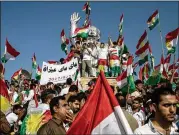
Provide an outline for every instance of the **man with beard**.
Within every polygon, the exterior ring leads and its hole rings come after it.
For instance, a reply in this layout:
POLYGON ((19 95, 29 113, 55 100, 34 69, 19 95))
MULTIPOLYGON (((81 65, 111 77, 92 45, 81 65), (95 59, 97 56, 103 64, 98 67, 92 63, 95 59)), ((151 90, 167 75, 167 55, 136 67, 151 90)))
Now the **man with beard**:
POLYGON ((162 87, 155 90, 152 97, 152 102, 154 106, 155 110, 155 115, 153 119, 150 119, 148 123, 143 126, 136 129, 134 133, 137 134, 167 134, 165 135, 173 134, 179 134, 179 133, 177 133, 177 128, 175 124, 174 124, 176 112, 176 107, 177 101, 176 97, 175 92, 173 92, 171 88, 166 88, 162 87))
POLYGON ((75 96, 70 96, 68 100, 68 103, 71 110, 75 116, 76 116, 80 109, 80 101, 77 95, 73 95, 75 96))

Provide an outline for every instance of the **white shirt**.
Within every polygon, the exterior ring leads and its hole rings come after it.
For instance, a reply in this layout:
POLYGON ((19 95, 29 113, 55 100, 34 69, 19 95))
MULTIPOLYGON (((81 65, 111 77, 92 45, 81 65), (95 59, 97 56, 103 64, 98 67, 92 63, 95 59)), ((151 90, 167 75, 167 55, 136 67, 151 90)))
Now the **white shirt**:
POLYGON ((107 47, 101 48, 98 47, 98 59, 107 59, 108 52, 108 48, 107 47))
MULTIPOLYGON (((18 118, 18 114, 17 116, 16 114, 12 112, 13 113, 8 114, 6 117, 7 120, 12 127, 14 123, 17 122, 18 118)), ((22 122, 20 121, 18 122, 19 126, 22 122)))
POLYGON ((90 50, 88 51, 92 52, 92 49, 90 48, 87 49, 89 50, 85 49, 83 52, 83 60, 91 60, 91 54, 87 51, 90 50))
POLYGON ((26 91, 22 91, 23 96, 24 98, 23 102, 24 104, 28 101, 33 99, 34 95, 34 90, 30 90, 28 95, 25 94, 26 91))
POLYGON ((65 87, 67 88, 62 89, 59 95, 62 96, 68 93, 69 89, 69 86, 65 87))
POLYGON ((142 121, 144 121, 144 119, 142 113, 140 111, 135 113, 134 112, 133 117, 137 120, 139 127, 142 126, 142 121))
MULTIPOLYGON (((149 135, 161 135, 163 134, 158 131, 157 132, 157 128, 156 130, 153 125, 151 120, 149 120, 149 122, 143 126, 142 126, 138 128, 134 131, 134 134, 139 135, 147 134, 147 135, 151 134, 149 135)), ((173 123, 171 127, 171 130, 170 135, 174 135, 179 134, 177 131, 176 133, 177 128, 175 124, 173 123)))
POLYGON ((19 94, 15 91, 13 94, 13 100, 14 104, 16 99, 17 99, 18 95, 19 94))

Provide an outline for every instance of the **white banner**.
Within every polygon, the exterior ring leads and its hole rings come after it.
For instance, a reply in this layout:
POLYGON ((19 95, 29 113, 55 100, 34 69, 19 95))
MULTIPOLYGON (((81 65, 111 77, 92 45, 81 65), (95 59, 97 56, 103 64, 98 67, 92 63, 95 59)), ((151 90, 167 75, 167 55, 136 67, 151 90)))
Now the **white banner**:
POLYGON ((69 62, 61 65, 50 64, 46 62, 43 62, 42 68, 42 72, 41 77, 40 84, 43 85, 47 84, 49 82, 53 82, 54 84, 61 83, 66 83, 66 79, 69 78, 70 78, 74 79, 76 72, 78 68, 78 63, 77 59, 73 59, 69 62))

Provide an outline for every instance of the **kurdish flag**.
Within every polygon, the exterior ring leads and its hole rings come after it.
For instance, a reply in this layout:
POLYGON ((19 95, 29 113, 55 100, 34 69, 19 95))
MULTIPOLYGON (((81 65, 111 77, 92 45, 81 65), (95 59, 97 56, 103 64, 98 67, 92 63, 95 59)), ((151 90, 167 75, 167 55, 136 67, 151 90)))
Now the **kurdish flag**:
POLYGON ((166 47, 168 51, 168 55, 170 53, 175 53, 176 47, 175 47, 173 42, 175 41, 173 40, 177 38, 176 45, 178 41, 179 28, 176 29, 174 31, 170 32, 167 34, 165 40, 166 38, 166 47))
POLYGON ((67 52, 67 46, 69 43, 69 39, 67 39, 65 34, 64 29, 61 31, 61 38, 62 42, 61 46, 62 52, 63 50, 66 54, 67 52))
POLYGON ((32 68, 35 69, 37 68, 37 65, 35 53, 34 54, 32 58, 32 68))
POLYGON ((81 38, 85 38, 85 40, 88 36, 89 29, 88 29, 90 25, 88 23, 88 25, 81 28, 76 28, 74 32, 75 37, 74 35, 74 37, 81 38))
POLYGON ((36 75, 35 76, 36 80, 40 80, 41 78, 42 69, 40 69, 39 64, 36 71, 36 75))
POLYGON ((17 71, 12 75, 11 79, 13 79, 18 80, 20 75, 22 71, 22 67, 21 69, 17 71))
POLYGON ((122 92, 127 94, 128 92, 130 93, 134 92, 135 88, 134 80, 133 75, 133 70, 132 63, 133 59, 132 56, 130 56, 127 62, 127 70, 125 71, 116 78, 117 83, 118 87, 122 90, 122 92))
POLYGON ((148 61, 148 57, 149 51, 151 54, 151 51, 150 46, 148 40, 147 43, 136 51, 135 53, 138 57, 139 55, 139 65, 141 65, 148 61))
POLYGON ((86 11, 84 12, 88 15, 90 15, 91 8, 89 2, 86 2, 84 6, 83 7, 82 11, 86 11))
POLYGON ((119 54, 123 54, 128 53, 128 49, 126 45, 124 43, 124 36, 123 38, 120 34, 117 41, 117 42, 120 49, 120 50, 119 54))
POLYGON ((131 129, 124 115, 120 106, 117 101, 107 80, 105 77, 104 73, 101 71, 96 82, 94 89, 83 107, 73 122, 69 129, 67 133, 67 135, 81 135, 100 134, 133 134, 131 129))
POLYGON ((28 135, 30 134, 33 135, 31 134, 36 134, 38 130, 42 125, 46 123, 52 118, 50 110, 43 110, 45 111, 41 110, 37 109, 38 110, 35 110, 26 115, 26 116, 22 123, 20 130, 20 135, 26 135, 24 134, 28 135))
POLYGON ((148 19, 147 21, 148 27, 151 31, 159 22, 159 14, 157 9, 148 19))
POLYGON ((9 60, 15 60, 15 58, 21 53, 19 52, 13 48, 10 44, 6 38, 6 43, 4 56, 1 58, 2 63, 5 63, 9 60))
POLYGON ((7 112, 10 111, 11 107, 10 102, 10 96, 9 98, 7 87, 5 82, 3 81, 5 80, 0 79, 0 104, 1 108, 0 108, 3 113, 5 114, 9 113, 7 112))
POLYGON ((146 29, 138 41, 138 43, 136 47, 138 49, 144 46, 148 41, 148 39, 147 34, 146 29))

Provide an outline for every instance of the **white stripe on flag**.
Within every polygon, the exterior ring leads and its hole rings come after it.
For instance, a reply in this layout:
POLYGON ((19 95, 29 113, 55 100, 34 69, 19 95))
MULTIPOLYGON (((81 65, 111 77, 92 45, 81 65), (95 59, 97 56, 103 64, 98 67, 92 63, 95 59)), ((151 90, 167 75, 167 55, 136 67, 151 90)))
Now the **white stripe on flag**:
POLYGON ((117 84, 119 88, 123 88, 126 84, 127 86, 127 77, 122 80, 117 82, 117 84))
POLYGON ((123 113, 120 107, 121 106, 118 106, 114 107, 114 112, 113 112, 109 115, 102 121, 93 129, 91 134, 112 134, 110 133, 115 134, 133 134, 133 133, 123 113))

